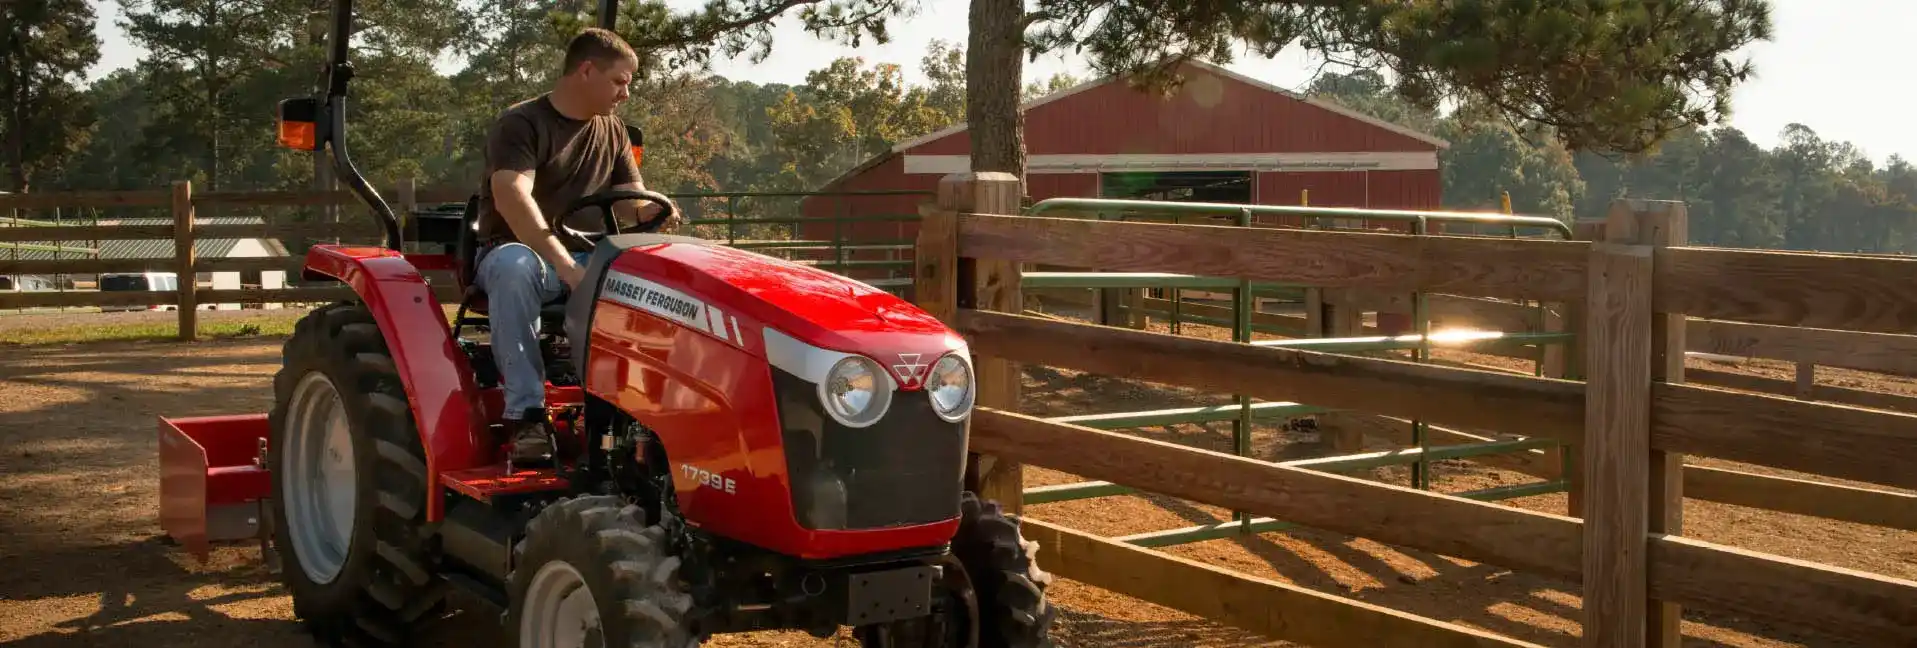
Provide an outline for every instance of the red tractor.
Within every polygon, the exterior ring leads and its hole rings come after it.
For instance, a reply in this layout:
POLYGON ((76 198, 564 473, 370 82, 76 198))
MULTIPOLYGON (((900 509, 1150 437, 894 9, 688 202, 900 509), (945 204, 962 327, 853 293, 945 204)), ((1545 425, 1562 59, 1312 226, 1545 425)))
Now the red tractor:
MULTIPOLYGON (((259 534, 279 569, 298 616, 322 641, 346 645, 403 646, 414 623, 445 609, 449 590, 461 588, 501 606, 520 647, 693 647, 716 633, 799 628, 824 638, 849 625, 864 646, 1019 647, 1046 645, 1052 610, 1018 521, 965 489, 968 423, 976 383, 965 340, 908 301, 837 274, 693 238, 618 230, 610 205, 621 200, 666 200, 649 192, 611 192, 585 197, 577 206, 601 208, 610 234, 592 237, 557 224, 556 235, 596 239, 581 289, 542 309, 550 407, 557 451, 550 466, 510 466, 497 430, 503 408, 488 346, 465 335, 485 326, 484 295, 471 287, 475 201, 468 201, 451 254, 402 254, 399 220, 351 163, 344 136, 351 0, 336 0, 325 98, 289 100, 281 105, 281 139, 294 148, 331 151, 340 177, 384 220, 386 247, 318 245, 307 252, 304 279, 341 281, 358 295, 306 315, 286 342, 271 414, 162 420, 163 523, 170 535, 204 553, 207 539, 259 534), (426 270, 454 270, 466 292, 452 325, 423 275, 426 270)), ((616 13, 609 0, 598 6, 602 26, 616 13)))

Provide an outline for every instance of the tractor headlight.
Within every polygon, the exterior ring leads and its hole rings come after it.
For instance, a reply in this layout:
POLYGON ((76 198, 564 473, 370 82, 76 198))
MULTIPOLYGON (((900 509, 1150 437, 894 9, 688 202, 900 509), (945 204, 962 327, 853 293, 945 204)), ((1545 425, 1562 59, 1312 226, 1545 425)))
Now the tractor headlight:
POLYGON ((973 405, 975 380, 968 364, 959 354, 946 354, 931 367, 926 385, 926 389, 936 415, 949 422, 958 422, 968 415, 973 405))
POLYGON ((830 415, 844 425, 855 428, 868 426, 882 417, 888 408, 891 395, 883 369, 874 361, 863 356, 849 355, 832 365, 820 387, 824 406, 830 415))

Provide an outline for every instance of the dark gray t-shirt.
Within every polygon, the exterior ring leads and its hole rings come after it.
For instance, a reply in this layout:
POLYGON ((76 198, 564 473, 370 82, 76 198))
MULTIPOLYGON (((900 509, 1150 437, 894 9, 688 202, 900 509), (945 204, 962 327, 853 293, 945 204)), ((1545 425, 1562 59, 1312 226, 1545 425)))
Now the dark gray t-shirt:
MULTIPOLYGON (((572 119, 559 112, 546 94, 514 105, 504 111, 489 130, 486 141, 485 172, 480 190, 479 239, 483 244, 518 240, 496 209, 490 178, 496 170, 534 171, 533 198, 548 223, 562 215, 557 214, 576 199, 620 185, 638 182, 640 176, 623 123, 615 116, 597 115, 585 120, 572 119)), ((584 233, 604 231, 601 209, 589 208, 566 216, 565 224, 584 233)))

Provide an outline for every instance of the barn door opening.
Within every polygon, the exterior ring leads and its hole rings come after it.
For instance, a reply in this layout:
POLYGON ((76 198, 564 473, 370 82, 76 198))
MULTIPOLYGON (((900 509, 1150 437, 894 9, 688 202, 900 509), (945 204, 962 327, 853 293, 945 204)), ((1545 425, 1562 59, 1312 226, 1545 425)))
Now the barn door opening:
MULTIPOLYGON (((1202 202, 1240 204, 1254 203, 1253 173, 1249 171, 1209 170, 1174 172, 1118 172, 1102 173, 1100 179, 1101 198, 1179 202, 1202 202)), ((1216 298, 1221 294, 1187 289, 1176 291, 1166 288, 1124 289, 1098 289, 1099 323, 1112 326, 1123 318, 1118 307, 1128 299, 1127 292, 1135 296, 1177 301, 1189 296, 1201 299, 1216 298)), ((1155 222, 1228 225, 1237 221, 1233 215, 1188 215, 1170 218, 1162 214, 1153 214, 1147 218, 1155 222)), ((1123 219, 1130 219, 1131 215, 1117 215, 1123 219)))
POLYGON ((1101 174, 1101 198, 1195 202, 1251 203, 1253 199, 1253 174, 1248 171, 1188 171, 1184 172, 1121 172, 1101 174))

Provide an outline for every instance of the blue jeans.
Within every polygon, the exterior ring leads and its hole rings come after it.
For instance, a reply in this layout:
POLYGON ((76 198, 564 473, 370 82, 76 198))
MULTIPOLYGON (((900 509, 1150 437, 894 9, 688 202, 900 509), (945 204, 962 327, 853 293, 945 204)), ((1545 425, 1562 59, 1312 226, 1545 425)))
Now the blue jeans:
MULTIPOLYGON (((493 356, 503 383, 505 419, 519 421, 527 410, 545 407, 545 370, 538 344, 540 307, 562 297, 568 291, 554 269, 525 244, 512 242, 482 251, 476 271, 476 285, 487 294, 493 356)), ((590 252, 573 252, 574 261, 584 264, 590 252)))

